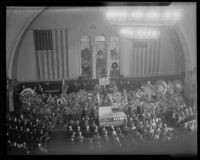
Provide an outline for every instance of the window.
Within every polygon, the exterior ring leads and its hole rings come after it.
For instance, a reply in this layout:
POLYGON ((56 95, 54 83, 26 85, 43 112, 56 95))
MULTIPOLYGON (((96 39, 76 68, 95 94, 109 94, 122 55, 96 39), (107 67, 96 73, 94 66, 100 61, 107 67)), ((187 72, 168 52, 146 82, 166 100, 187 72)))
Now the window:
POLYGON ((113 77, 118 77, 120 74, 120 42, 118 37, 114 36, 112 37, 111 38, 110 45, 109 47, 110 61, 109 65, 110 69, 110 76, 113 77))
POLYGON ((109 41, 106 41, 106 39, 104 35, 97 35, 92 43, 90 36, 85 36, 81 37, 80 42, 80 72, 80 76, 84 78, 92 78, 93 76, 98 79, 110 75, 111 78, 120 76, 121 55, 120 48, 120 41, 119 37, 115 36, 112 36, 109 41))
POLYGON ((96 66, 96 78, 98 78, 105 77, 107 74, 107 62, 106 57, 107 59, 106 50, 106 40, 104 35, 100 35, 96 37, 95 42, 95 50, 96 66))
POLYGON ((92 78, 92 56, 91 41, 89 36, 83 36, 80 40, 80 51, 81 57, 80 55, 81 59, 81 77, 86 78, 92 78))

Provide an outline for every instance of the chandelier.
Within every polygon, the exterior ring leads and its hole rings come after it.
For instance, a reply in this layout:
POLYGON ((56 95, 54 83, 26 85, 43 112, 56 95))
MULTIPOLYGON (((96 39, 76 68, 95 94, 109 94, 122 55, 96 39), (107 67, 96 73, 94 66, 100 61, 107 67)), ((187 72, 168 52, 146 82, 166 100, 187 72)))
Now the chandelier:
POLYGON ((180 20, 182 16, 182 12, 180 9, 172 8, 151 7, 147 8, 143 7, 143 8, 132 7, 128 8, 129 7, 125 8, 115 8, 107 11, 106 13, 106 17, 109 23, 110 23, 113 25, 170 25, 175 24, 180 20))
POLYGON ((159 30, 155 28, 145 27, 123 27, 125 28, 121 28, 120 33, 122 35, 128 38, 136 39, 140 40, 141 39, 156 39, 160 36, 160 32, 159 30))
POLYGON ((109 8, 106 13, 106 18, 111 25, 116 26, 123 27, 121 28, 120 29, 120 34, 128 38, 136 39, 140 40, 141 39, 157 39, 160 35, 159 27, 157 26, 162 26, 173 25, 180 21, 182 17, 183 17, 182 12, 179 8, 175 8, 174 6, 172 7, 121 7, 109 8))

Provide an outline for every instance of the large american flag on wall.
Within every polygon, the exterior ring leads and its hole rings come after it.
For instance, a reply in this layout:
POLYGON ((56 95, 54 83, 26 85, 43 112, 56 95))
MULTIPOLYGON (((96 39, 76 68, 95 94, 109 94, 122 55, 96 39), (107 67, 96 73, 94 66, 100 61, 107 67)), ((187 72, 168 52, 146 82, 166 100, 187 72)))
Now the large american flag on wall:
POLYGON ((147 40, 133 41, 133 50, 134 74, 136 76, 146 76, 155 74, 159 74, 159 68, 160 50, 160 38, 159 38, 155 40, 147 40))
POLYGON ((51 30, 33 30, 34 42, 35 47, 36 67, 37 72, 38 80, 57 80, 66 79, 69 77, 68 50, 68 31, 65 29, 53 29, 51 30))

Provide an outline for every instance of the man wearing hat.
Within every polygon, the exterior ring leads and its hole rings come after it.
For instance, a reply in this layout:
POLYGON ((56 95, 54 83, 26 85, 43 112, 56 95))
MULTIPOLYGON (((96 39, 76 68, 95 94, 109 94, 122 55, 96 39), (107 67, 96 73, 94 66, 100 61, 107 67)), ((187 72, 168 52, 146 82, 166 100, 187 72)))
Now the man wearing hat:
POLYGON ((71 125, 69 125, 67 129, 67 138, 70 138, 72 135, 74 131, 73 130, 71 125))
POLYGON ((102 139, 101 137, 102 142, 106 144, 107 143, 109 142, 108 132, 106 130, 103 132, 102 139))
POLYGON ((89 124, 88 126, 87 124, 86 129, 83 130, 83 136, 87 139, 91 138, 91 132, 89 128, 89 124))
POLYGON ((70 136, 69 138, 68 136, 67 143, 71 145, 75 144, 75 132, 72 132, 70 136))
POLYGON ((81 132, 78 132, 78 136, 76 137, 75 138, 76 143, 80 145, 84 143, 85 139, 85 137, 83 137, 81 132))

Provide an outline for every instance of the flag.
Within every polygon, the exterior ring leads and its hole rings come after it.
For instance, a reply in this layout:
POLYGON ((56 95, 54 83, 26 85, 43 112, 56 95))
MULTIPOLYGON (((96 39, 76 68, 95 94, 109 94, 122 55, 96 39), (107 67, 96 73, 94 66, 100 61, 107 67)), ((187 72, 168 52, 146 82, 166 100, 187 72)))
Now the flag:
POLYGON ((34 41, 35 49, 36 64, 37 74, 38 80, 56 80, 67 79, 69 76, 68 52, 68 31, 65 29, 54 29, 52 30, 33 30, 34 41))
POLYGON ((141 76, 145 75, 145 76, 159 73, 159 68, 160 50, 160 39, 155 39, 157 40, 147 40, 133 41, 133 57, 134 67, 134 75, 137 76, 141 76))

